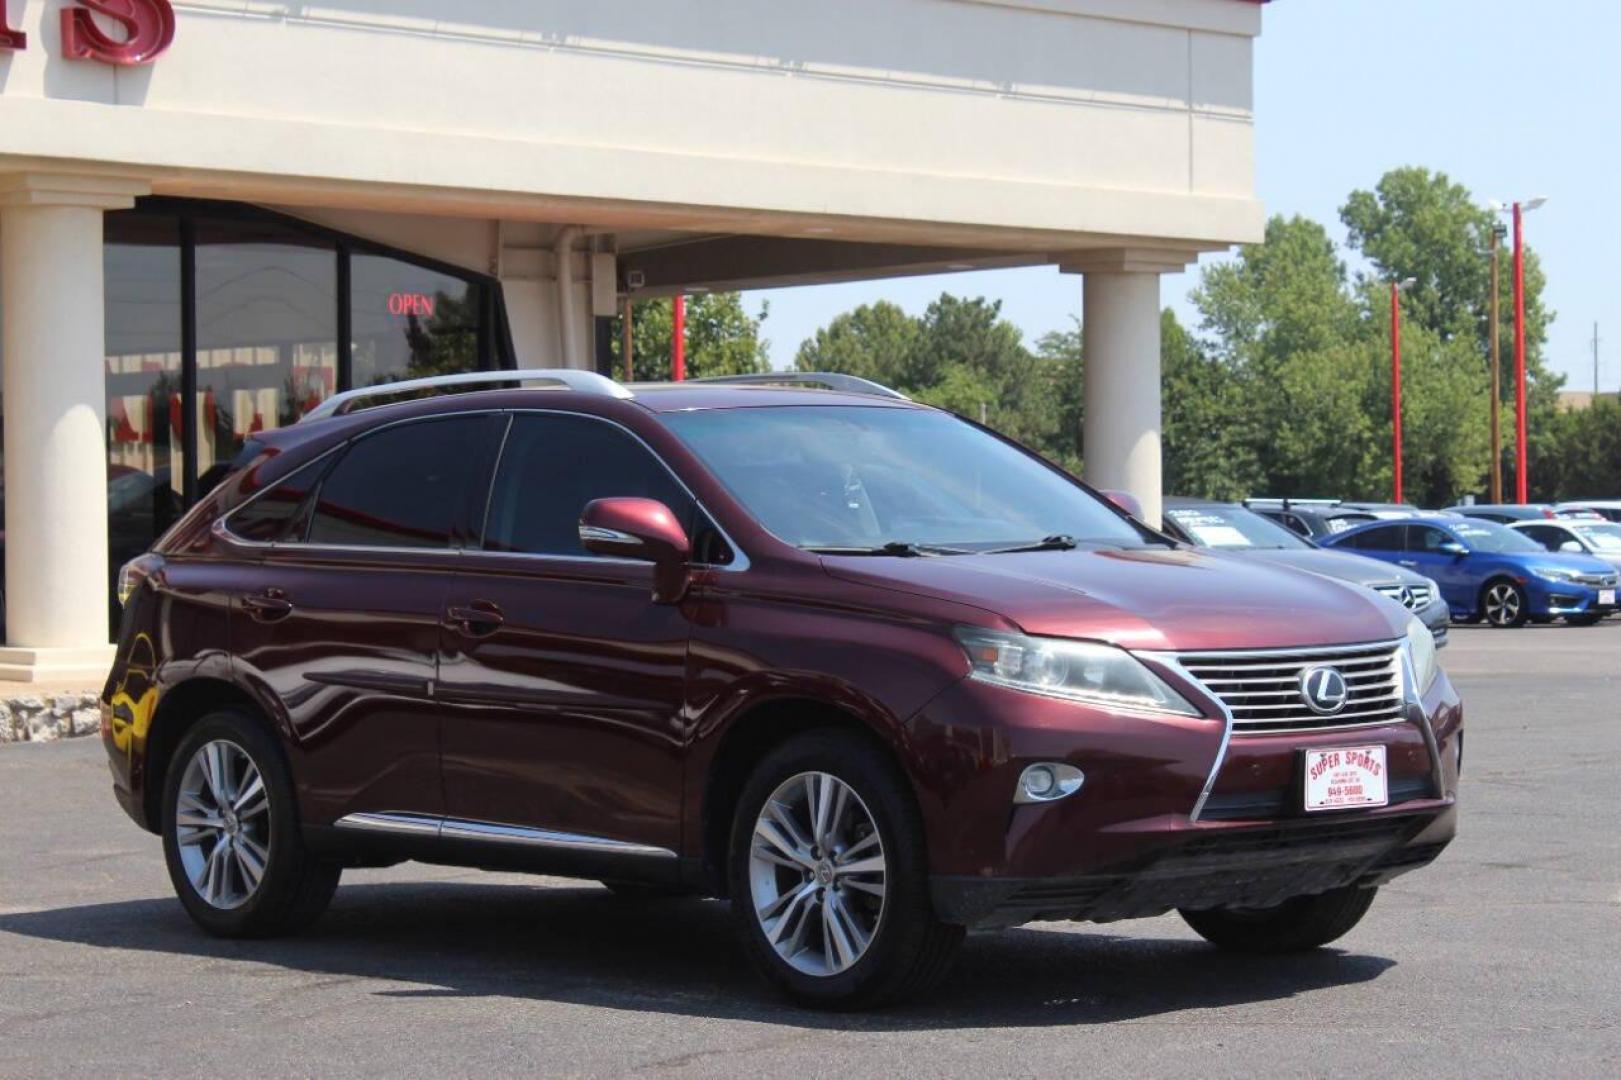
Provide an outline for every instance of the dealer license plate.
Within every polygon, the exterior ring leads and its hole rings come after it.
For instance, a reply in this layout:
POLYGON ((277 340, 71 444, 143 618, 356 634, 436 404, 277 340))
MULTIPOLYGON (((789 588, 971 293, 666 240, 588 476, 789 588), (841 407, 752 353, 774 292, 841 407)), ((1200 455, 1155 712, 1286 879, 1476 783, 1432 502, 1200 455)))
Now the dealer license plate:
POLYGON ((1306 750, 1305 754, 1304 807, 1308 811, 1388 806, 1388 782, 1385 745, 1306 750))
POLYGON ((1600 589, 1598 603, 1603 606, 1613 606, 1616 601, 1616 589, 1600 589))

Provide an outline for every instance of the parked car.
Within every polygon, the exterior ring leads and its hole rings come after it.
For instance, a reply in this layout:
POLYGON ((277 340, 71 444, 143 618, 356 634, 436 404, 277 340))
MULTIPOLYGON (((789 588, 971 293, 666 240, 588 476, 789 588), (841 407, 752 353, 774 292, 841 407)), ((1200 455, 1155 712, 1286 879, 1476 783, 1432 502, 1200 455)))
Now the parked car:
POLYGON ((102 710, 117 799, 136 822, 161 835, 170 878, 190 917, 216 935, 259 936, 296 930, 326 908, 344 867, 422 861, 596 878, 634 894, 681 889, 728 898, 744 951, 771 983, 809 1005, 852 1007, 917 993, 943 976, 968 927, 1007 927, 1038 919, 1123 919, 1176 911, 1219 947, 1267 953, 1320 947, 1354 926, 1387 880, 1431 862, 1453 836, 1463 712, 1422 621, 1358 586, 1191 549, 1135 522, 1052 464, 981 427, 891 393, 687 384, 625 388, 591 372, 527 372, 552 389, 469 390, 512 373, 449 377, 339 395, 291 428, 256 435, 246 461, 120 577, 128 608, 102 710), (452 386, 468 391, 370 408, 379 393, 452 386))
POLYGON ((1529 537, 1547 551, 1590 555, 1621 569, 1621 525, 1606 520, 1569 519, 1556 521, 1537 521, 1517 523, 1511 527, 1529 537))
POLYGON ((1621 522, 1621 499, 1593 499, 1559 503, 1555 508, 1562 512, 1583 510, 1593 512, 1613 522, 1621 522))
POLYGON ((1456 618, 1469 623, 1483 619, 1497 627, 1518 627, 1530 619, 1545 621, 1559 616, 1576 625, 1593 624, 1615 610, 1618 576, 1614 566, 1587 555, 1549 552, 1522 533, 1495 523, 1472 519, 1416 519, 1400 522, 1381 522, 1348 531, 1327 541, 1329 547, 1378 558, 1423 573, 1438 583, 1456 618))
POLYGON ((1295 534, 1314 541, 1350 527, 1350 523, 1330 516, 1328 512, 1335 505, 1333 500, 1317 501, 1271 500, 1245 499, 1242 505, 1254 512, 1287 528, 1295 534))
POLYGON ((1243 506, 1215 501, 1172 497, 1165 501, 1164 530, 1175 538, 1203 548, 1307 571, 1368 588, 1416 613, 1434 635, 1438 648, 1446 644, 1451 614, 1437 584, 1418 573, 1374 559, 1324 549, 1243 506))
POLYGON ((1449 512, 1466 517, 1486 520, 1507 525, 1522 521, 1553 520, 1564 518, 1586 518, 1601 519, 1601 515, 1587 508, 1572 508, 1564 509, 1543 503, 1539 504, 1462 504, 1448 508, 1449 512))

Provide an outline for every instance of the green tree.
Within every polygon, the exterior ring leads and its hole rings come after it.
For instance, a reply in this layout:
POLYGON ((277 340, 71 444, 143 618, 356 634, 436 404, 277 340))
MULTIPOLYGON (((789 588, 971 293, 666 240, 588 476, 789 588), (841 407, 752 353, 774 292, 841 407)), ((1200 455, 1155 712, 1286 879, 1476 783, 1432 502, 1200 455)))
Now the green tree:
POLYGON ((1613 497, 1621 488, 1621 399, 1612 396, 1596 399, 1589 408, 1562 410, 1555 417, 1555 435, 1549 442, 1549 451, 1533 460, 1531 474, 1532 497, 1536 499, 1613 497))
POLYGON ((1209 355, 1168 308, 1162 315, 1161 340, 1163 415, 1162 421, 1164 488, 1170 494, 1234 500, 1243 498, 1262 486, 1261 470, 1254 449, 1258 420, 1247 406, 1240 383, 1231 367, 1209 355))
MULTIPOLYGON (((763 304, 758 314, 751 317, 744 307, 739 293, 699 293, 686 299, 686 362, 688 378, 769 372, 769 342, 761 336, 761 328, 769 313, 763 304)), ((673 334, 673 305, 670 299, 639 300, 632 308, 633 368, 637 381, 662 381, 670 378, 673 334)), ((622 371, 622 319, 614 320, 615 371, 622 371)))
POLYGON ((895 303, 880 301, 839 315, 800 346, 796 356, 796 370, 846 373, 898 388, 915 386, 912 367, 920 324, 895 303))

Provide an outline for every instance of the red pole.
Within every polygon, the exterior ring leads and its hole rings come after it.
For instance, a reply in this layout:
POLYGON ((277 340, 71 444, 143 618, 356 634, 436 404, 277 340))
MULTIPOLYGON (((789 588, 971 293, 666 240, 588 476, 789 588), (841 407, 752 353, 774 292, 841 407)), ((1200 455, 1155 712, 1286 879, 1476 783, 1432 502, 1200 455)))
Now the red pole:
POLYGON ((686 380, 685 337, 685 294, 675 296, 673 302, 672 351, 672 380, 677 382, 686 380))
POLYGON ((1393 436, 1394 498, 1395 503, 1403 502, 1402 414, 1401 397, 1400 307, 1399 303, 1400 287, 1399 283, 1391 283, 1392 404, 1393 436))
POLYGON ((1528 500, 1527 405, 1526 396, 1526 361, 1522 216, 1522 205, 1516 201, 1513 206, 1514 253, 1515 360, 1517 453, 1516 486, 1517 503, 1524 505, 1528 500))

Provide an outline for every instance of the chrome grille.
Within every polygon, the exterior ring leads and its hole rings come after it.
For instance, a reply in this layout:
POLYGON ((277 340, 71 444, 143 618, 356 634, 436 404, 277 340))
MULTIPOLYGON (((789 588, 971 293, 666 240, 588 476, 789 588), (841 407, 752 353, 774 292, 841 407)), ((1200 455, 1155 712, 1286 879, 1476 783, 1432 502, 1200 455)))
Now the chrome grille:
POLYGON ((1583 585, 1606 588, 1616 586, 1620 579, 1617 574, 1588 573, 1579 575, 1576 580, 1583 585))
POLYGON ((1375 591, 1402 604, 1409 610, 1419 610, 1429 605, 1432 598, 1432 591, 1429 585, 1405 585, 1398 582, 1373 586, 1375 591))
POLYGON ((1393 642, 1333 649, 1179 654, 1178 662, 1185 671, 1225 704, 1232 716, 1234 735, 1367 726, 1402 721, 1404 704, 1399 646, 1393 642), (1349 693, 1344 707, 1331 715, 1320 714, 1309 706, 1301 686, 1302 673, 1322 667, 1336 669, 1344 678, 1349 693))

